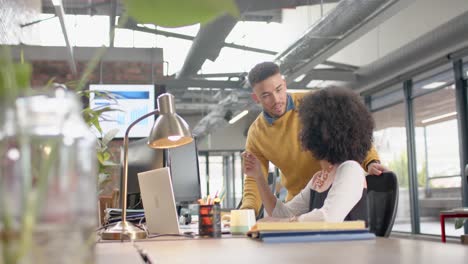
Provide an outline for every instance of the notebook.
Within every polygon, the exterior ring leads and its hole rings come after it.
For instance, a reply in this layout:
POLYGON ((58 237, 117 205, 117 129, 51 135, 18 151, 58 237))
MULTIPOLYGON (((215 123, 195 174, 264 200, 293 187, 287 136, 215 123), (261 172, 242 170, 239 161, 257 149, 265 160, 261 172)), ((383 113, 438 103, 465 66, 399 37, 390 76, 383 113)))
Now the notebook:
POLYGON ((152 234, 180 234, 180 231, 177 214, 169 167, 164 167, 164 168, 138 173, 138 178, 145 215, 148 232, 152 234))

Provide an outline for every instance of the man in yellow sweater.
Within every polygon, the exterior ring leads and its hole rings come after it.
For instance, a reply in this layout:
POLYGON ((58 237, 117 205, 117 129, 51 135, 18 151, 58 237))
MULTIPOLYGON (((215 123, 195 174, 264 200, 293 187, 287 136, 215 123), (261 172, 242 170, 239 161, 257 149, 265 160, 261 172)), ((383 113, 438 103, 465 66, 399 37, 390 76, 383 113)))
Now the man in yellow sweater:
MULTIPOLYGON (((263 175, 268 175, 268 167, 269 161, 280 169, 282 174, 281 183, 288 191, 286 201, 288 201, 302 190, 316 172, 320 170, 319 162, 313 157, 311 153, 303 150, 300 144, 299 133, 301 127, 297 109, 304 94, 288 94, 285 80, 281 75, 279 67, 272 62, 263 62, 255 66, 249 73, 248 79, 253 90, 252 97, 255 102, 262 105, 263 110, 249 128, 246 145, 246 150, 254 154, 262 164, 263 175)), ((254 177, 245 177, 244 189, 241 209, 254 209, 258 215, 262 203, 254 177)), ((371 148, 365 160, 361 165, 369 174, 380 175, 385 168, 380 164, 378 155, 375 148, 371 148)))

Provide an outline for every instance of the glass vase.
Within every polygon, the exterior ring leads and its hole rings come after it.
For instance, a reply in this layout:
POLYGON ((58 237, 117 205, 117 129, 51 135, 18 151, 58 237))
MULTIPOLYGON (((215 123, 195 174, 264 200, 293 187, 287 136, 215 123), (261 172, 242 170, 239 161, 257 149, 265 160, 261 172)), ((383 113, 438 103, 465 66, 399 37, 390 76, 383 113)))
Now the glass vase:
POLYGON ((97 224, 97 196, 96 191, 97 175, 96 139, 81 117, 79 104, 74 94, 61 89, 36 94, 16 100, 15 144, 9 144, 15 146, 19 157, 5 174, 7 179, 14 179, 5 182, 7 201, 15 200, 19 201, 11 206, 19 209, 10 213, 14 222, 17 242, 14 250, 20 257, 19 263, 94 263, 94 235, 97 224))

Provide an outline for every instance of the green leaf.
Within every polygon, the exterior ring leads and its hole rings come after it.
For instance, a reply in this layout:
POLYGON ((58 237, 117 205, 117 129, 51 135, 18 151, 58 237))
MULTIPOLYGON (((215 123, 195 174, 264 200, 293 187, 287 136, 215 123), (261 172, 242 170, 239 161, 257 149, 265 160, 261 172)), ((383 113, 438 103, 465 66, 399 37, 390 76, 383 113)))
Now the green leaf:
POLYGON ((98 49, 97 49, 92 58, 87 64, 82 76, 74 89, 78 91, 79 91, 83 90, 89 80, 91 75, 105 53, 107 48, 104 46, 102 46, 98 49))
POLYGON ((106 173, 99 173, 98 178, 98 183, 100 187, 101 187, 111 180, 110 174, 106 173))
POLYGON ((229 14, 235 17, 239 17, 239 11, 234 0, 173 0, 169 1, 165 0, 124 0, 124 1, 128 14, 140 23, 148 23, 166 27, 178 27, 190 25, 198 23, 206 23, 211 21, 219 16, 226 14, 229 14))
POLYGON ((103 153, 97 153, 97 156, 99 163, 103 164, 105 161, 105 157, 103 153))
POLYGON ((116 166, 120 165, 120 163, 116 163, 112 161, 106 160, 108 161, 104 161, 103 165, 107 167, 112 166, 116 166))
POLYGON ((90 122, 99 132, 100 133, 102 134, 102 129, 99 122, 98 117, 95 117, 91 119, 90 122))
POLYGON ((100 152, 102 153, 97 153, 98 160, 100 163, 104 165, 106 161, 110 159, 111 156, 110 153, 106 152, 100 152))
POLYGON ((455 218, 455 229, 458 229, 463 227, 466 220, 467 219, 461 218, 455 218))
POLYGON ((109 131, 103 136, 102 143, 107 146, 112 139, 116 136, 119 131, 119 129, 115 128, 109 131))
POLYGON ((29 87, 30 85, 30 77, 32 72, 32 68, 30 64, 14 64, 14 68, 16 77, 16 82, 19 89, 23 90, 29 87))
POLYGON ((53 86, 53 84, 56 78, 54 77, 53 77, 49 79, 46 84, 45 87, 49 87, 48 88, 53 86))
POLYGON ((14 63, 12 57, 11 51, 9 47, 0 45, 0 99, 1 103, 10 104, 19 96, 30 86, 30 78, 32 70, 31 65, 27 63, 14 63))

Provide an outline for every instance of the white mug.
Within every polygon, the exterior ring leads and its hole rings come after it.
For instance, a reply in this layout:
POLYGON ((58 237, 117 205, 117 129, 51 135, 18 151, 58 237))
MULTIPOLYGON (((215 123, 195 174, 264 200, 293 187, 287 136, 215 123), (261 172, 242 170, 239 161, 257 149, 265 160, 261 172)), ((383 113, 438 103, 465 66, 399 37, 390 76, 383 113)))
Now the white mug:
POLYGON ((250 229, 256 222, 255 213, 253 209, 244 209, 242 210, 231 210, 230 217, 230 233, 236 235, 243 234, 247 233, 250 229))

